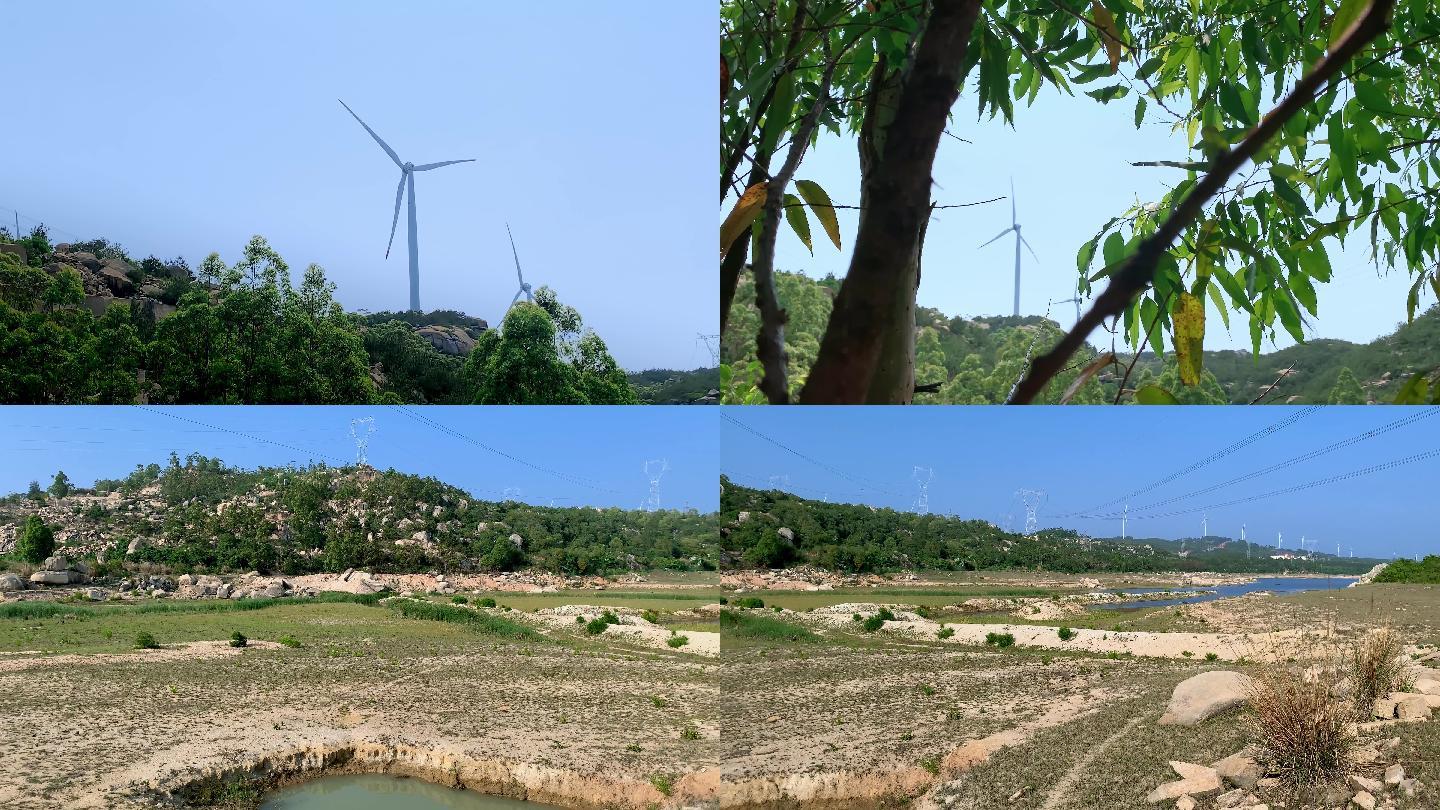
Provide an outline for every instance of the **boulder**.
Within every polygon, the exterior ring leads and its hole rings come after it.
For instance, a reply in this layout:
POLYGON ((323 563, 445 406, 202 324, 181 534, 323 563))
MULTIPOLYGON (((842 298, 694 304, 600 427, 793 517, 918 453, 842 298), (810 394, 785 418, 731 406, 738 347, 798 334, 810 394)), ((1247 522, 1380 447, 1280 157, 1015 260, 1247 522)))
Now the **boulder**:
POLYGON ((1185 795, 1178 798, 1175 806, 1176 810, 1196 810, 1197 806, 1196 800, 1187 795, 1185 795))
POLYGON ((777 535, 788 542, 794 542, 794 534, 793 530, 787 527, 783 527, 778 529, 777 530, 777 535))
POLYGON ((1196 764, 1172 761, 1170 765, 1182 779, 1160 785, 1148 794, 1146 801, 1153 804, 1177 799, 1182 796, 1202 796, 1218 792, 1225 786, 1217 772, 1212 768, 1196 764))
POLYGON ((33 583, 48 585, 63 585, 71 583, 71 574, 67 571, 38 571, 30 575, 29 581, 33 583))
POLYGON ((1397 701, 1392 697, 1382 697, 1375 700, 1372 707, 1372 716, 1378 719, 1393 719, 1396 715, 1396 709, 1397 701))
POLYGON ((473 349, 476 343, 476 339, 463 329, 455 326, 437 325, 428 325, 415 328, 415 333, 426 340, 438 351, 444 354, 454 356, 461 356, 468 355, 473 349))
POLYGON ((232 589, 230 585, 223 583, 217 587, 215 595, 219 599, 227 599, 231 597, 232 589))
POLYGON ((116 262, 107 264, 96 271, 105 285, 115 297, 124 298, 131 297, 135 292, 135 285, 123 269, 116 262))
POLYGON ((1347 783, 1351 789, 1357 792, 1379 793, 1383 791, 1383 786, 1381 782, 1375 779, 1356 774, 1352 774, 1347 778, 1347 783))
POLYGON ((1216 799, 1216 807, 1222 810, 1229 810, 1233 808, 1246 807, 1254 803, 1255 797, 1241 787, 1219 795, 1216 799))
POLYGON ((182 574, 177 579, 177 584, 181 587, 188 587, 194 585, 197 579, 191 574, 182 574))
POLYGON ((97 588, 92 588, 85 591, 86 598, 92 601, 104 601, 108 598, 109 594, 105 589, 97 588))
POLYGON ((265 597, 272 598, 277 598, 285 596, 285 587, 283 581, 277 580, 268 584, 264 589, 263 593, 265 597))
POLYGON ((1440 695, 1440 680, 1435 680, 1426 676, 1415 681, 1414 686, 1414 691, 1424 694, 1436 695, 1440 695))
POLYGON ((19 575, 12 573, 0 574, 0 592, 8 592, 21 591, 26 589, 25 581, 19 575))
POLYGON ((1250 678, 1241 673, 1230 671, 1213 671, 1200 674, 1187 679, 1176 686, 1166 712, 1159 720, 1160 725, 1193 726, 1209 718, 1242 705, 1248 701, 1252 682, 1250 678))
POLYGON ((1358 791, 1351 799, 1351 803, 1362 810, 1375 810, 1377 803, 1375 796, 1369 792, 1365 791, 1358 791))
POLYGON ((57 555, 46 558, 41 567, 44 571, 60 572, 70 570, 70 563, 66 557, 60 555, 57 555))
POLYGON ((1258 781, 1264 774, 1256 759, 1246 751, 1242 751, 1225 758, 1213 764, 1214 768, 1221 777, 1230 783, 1247 790, 1253 789, 1258 781))
POLYGON ((1401 693, 1392 693, 1390 697, 1395 699, 1396 708, 1395 715, 1399 720, 1413 720, 1428 719, 1432 710, 1425 695, 1401 693))
POLYGON ((1383 777, 1384 784, 1390 787, 1397 787, 1405 778, 1405 771, 1402 765, 1397 763, 1388 767, 1384 772, 1383 777))
POLYGON ((23 245, 11 243, 0 244, 0 253, 9 253, 18 257, 20 264, 24 265, 28 263, 27 251, 23 245))
POLYGON ((523 550, 524 540, 518 533, 512 533, 508 539, 514 548, 518 550, 523 550))

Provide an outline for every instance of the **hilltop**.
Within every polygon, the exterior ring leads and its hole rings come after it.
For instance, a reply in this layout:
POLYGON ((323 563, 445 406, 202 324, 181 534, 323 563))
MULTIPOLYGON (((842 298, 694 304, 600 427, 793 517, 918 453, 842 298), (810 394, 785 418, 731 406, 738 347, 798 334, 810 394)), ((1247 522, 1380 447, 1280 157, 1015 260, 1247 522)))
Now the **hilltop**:
POLYGON ((714 516, 688 511, 633 511, 614 508, 547 508, 514 501, 484 501, 436 479, 369 467, 230 468, 218 459, 192 455, 182 461, 173 454, 166 465, 142 465, 124 479, 99 481, 90 489, 51 486, 52 495, 38 489, 0 499, 0 554, 12 554, 26 519, 37 516, 53 531, 57 553, 107 566, 152 565, 193 572, 255 571, 289 576, 359 568, 394 573, 425 571, 494 572, 528 569, 561 574, 588 575, 657 569, 704 570, 714 569, 714 516))
POLYGON ((1297 557, 1256 544, 1247 552, 1244 544, 1229 538, 1213 536, 1183 541, 1148 538, 1091 538, 1069 529, 1046 529, 1029 536, 1005 531, 989 522, 899 511, 865 505, 831 503, 805 499, 782 491, 750 489, 722 476, 720 524, 721 563, 723 569, 778 568, 801 563, 842 572, 880 572, 900 570, 963 570, 1032 569, 1072 573, 1095 572, 1188 572, 1360 574, 1370 569, 1377 560, 1339 557, 1313 552, 1297 557))
POLYGON ((214 253, 193 270, 183 257, 134 259, 122 246, 106 239, 51 245, 42 227, 18 240, 0 228, 0 401, 31 404, 228 403, 357 404, 361 403, 526 404, 627 404, 701 399, 718 384, 665 370, 645 373, 683 382, 657 392, 656 379, 629 382, 600 337, 547 286, 535 291, 535 303, 512 306, 500 327, 458 311, 345 313, 323 269, 311 264, 296 287, 284 259, 257 235, 246 245, 241 261, 229 267, 214 253))
MULTIPOLYGON (((1142 352, 1125 387, 1129 391, 1155 382, 1175 394, 1183 404, 1247 404, 1263 396, 1265 403, 1308 404, 1391 403, 1410 376, 1440 370, 1440 304, 1366 345, 1325 338, 1258 355, 1246 350, 1205 350, 1201 384, 1188 389, 1180 385, 1172 354, 1162 359, 1149 351, 1142 352)), ((918 404, 1000 404, 1025 369, 1026 359, 1047 351, 1064 334, 1058 322, 1037 316, 955 317, 932 308, 916 308, 916 384, 931 389, 915 397, 918 404)), ((786 331, 791 387, 797 392, 816 356, 840 282, 832 276, 817 280, 797 273, 777 273, 778 298, 789 314, 786 331)), ((752 368, 758 313, 754 306, 753 282, 746 278, 739 287, 722 345, 722 360, 734 374, 726 401, 739 401, 758 377, 752 368)), ((1124 373, 1111 367, 1080 388, 1072 401, 1078 404, 1113 403, 1124 373)), ((1074 357, 1069 369, 1048 386, 1041 401, 1054 404, 1098 351, 1086 346, 1074 357)), ((1122 354, 1119 361, 1127 366, 1135 356, 1122 354)))

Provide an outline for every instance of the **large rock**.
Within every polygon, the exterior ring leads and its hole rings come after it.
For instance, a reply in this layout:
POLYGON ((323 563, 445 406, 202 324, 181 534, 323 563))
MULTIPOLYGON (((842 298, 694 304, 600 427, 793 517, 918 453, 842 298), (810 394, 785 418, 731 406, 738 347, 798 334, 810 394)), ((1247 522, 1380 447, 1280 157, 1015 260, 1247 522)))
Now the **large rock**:
POLYGON ((16 574, 12 573, 0 574, 0 592, 8 592, 21 591, 27 589, 24 580, 16 574))
POLYGON ((1246 750, 1229 756, 1213 764, 1214 769, 1224 779, 1240 788, 1248 790, 1254 788, 1257 782, 1264 774, 1256 759, 1246 750))
POLYGON ((1159 720, 1160 725, 1193 726, 1209 718, 1242 705, 1248 701, 1252 682, 1250 678, 1241 673, 1230 671, 1213 671, 1194 676, 1178 684, 1173 693, 1166 712, 1159 720))
POLYGON ((426 340, 438 351, 444 354, 455 356, 461 356, 468 355, 474 348, 476 339, 463 329, 455 326, 433 325, 428 325, 415 328, 415 333, 426 340))
POLYGON ((0 253, 9 253, 18 257, 20 264, 24 265, 28 263, 27 251, 23 245, 11 243, 0 244, 0 253))
POLYGON ((1160 785, 1148 794, 1146 801, 1153 804, 1177 799, 1182 796, 1203 796, 1223 790, 1224 783, 1215 769, 1191 763, 1172 761, 1170 765, 1182 779, 1160 785))
POLYGON ((285 583, 279 579, 268 584, 263 591, 264 595, 269 598, 279 598, 285 595, 285 583))
POLYGON ((102 281, 115 297, 127 298, 135 294, 135 285, 123 268, 121 263, 111 260, 97 271, 102 281))
POLYGON ((48 585, 60 585, 71 584, 72 580, 72 574, 67 571, 38 571, 30 575, 29 581, 33 583, 48 585))
POLYGON ((1429 677, 1425 677, 1417 680, 1414 684, 1414 690, 1419 693, 1433 695, 1440 695, 1440 680, 1436 680, 1429 677))
POLYGON ((1409 720, 1428 719, 1431 713, 1431 708, 1425 695, 1401 693, 1392 693, 1391 697, 1395 699, 1396 706, 1395 715, 1399 720, 1409 720))
POLYGON ((41 566, 42 570, 56 572, 66 571, 70 570, 70 563, 66 557, 59 555, 55 555, 45 559, 41 566))

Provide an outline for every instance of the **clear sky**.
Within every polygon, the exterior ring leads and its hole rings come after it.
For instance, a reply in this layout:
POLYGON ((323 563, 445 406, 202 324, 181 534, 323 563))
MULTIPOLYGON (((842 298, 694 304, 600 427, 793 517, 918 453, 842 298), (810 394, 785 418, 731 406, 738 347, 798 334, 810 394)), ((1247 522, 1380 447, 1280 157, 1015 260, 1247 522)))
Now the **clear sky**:
MULTIPOLYGON (((1120 499, 1301 411, 1295 407, 1112 407, 1022 408, 967 406, 943 408, 862 407, 725 409, 728 416, 812 459, 814 464, 721 419, 721 471, 746 486, 777 487, 805 497, 912 510, 919 492, 914 467, 933 469, 928 489, 930 511, 1022 528, 1025 514, 1014 494, 1022 487, 1047 493, 1038 514, 1039 527, 1068 527, 1100 537, 1119 536, 1119 519, 1060 518, 1120 499)), ((1333 553, 1338 542, 1362 557, 1440 553, 1440 536, 1430 508, 1440 479, 1440 456, 1292 494, 1164 518, 1145 518, 1141 507, 1227 481, 1407 418, 1408 424, 1288 468, 1156 509, 1157 513, 1187 510, 1295 486, 1440 448, 1440 409, 1343 407, 1319 407, 1248 446, 1131 500, 1128 535, 1174 539, 1198 536, 1206 514, 1210 534, 1237 537, 1244 523, 1251 541, 1274 544, 1281 531, 1290 550, 1303 535, 1321 551, 1333 553)))
MULTIPOLYGON (((1078 277, 1076 253, 1109 219, 1120 215, 1135 202, 1152 202, 1185 177, 1183 170, 1131 167, 1132 161, 1188 159, 1183 133, 1171 134, 1169 125, 1151 118, 1137 131, 1133 122, 1134 96, 1106 105, 1080 94, 1070 98, 1046 86, 1033 107, 1017 106, 1014 130, 999 119, 976 122, 974 95, 967 91, 955 105, 950 137, 942 138, 934 172, 933 200, 943 206, 1009 196, 1012 176, 1022 232, 1039 259, 1023 251, 1021 313, 1044 315, 1048 302, 1073 299, 1078 277)), ((979 206, 938 211, 928 228, 918 302, 953 316, 1010 315, 1013 307, 1014 235, 978 249, 1012 223, 1009 200, 979 206)), ((1368 259, 1368 231, 1356 235, 1344 251, 1332 239, 1328 244, 1336 276, 1330 284, 1317 284, 1319 308, 1310 336, 1366 342, 1390 332, 1405 319, 1405 298, 1411 282, 1402 271, 1382 277, 1368 259)), ((820 182, 837 205, 858 204, 859 170, 853 137, 826 134, 806 156, 796 177, 820 182)), ((844 250, 837 251, 823 236, 817 237, 813 258, 792 231, 783 227, 777 249, 777 268, 818 276, 846 274, 859 212, 839 210, 844 250)), ((1206 348, 1250 348, 1247 315, 1233 313, 1229 334, 1208 299, 1206 348)), ((1076 321, 1074 303, 1055 304, 1050 316, 1067 329, 1076 321)), ((1295 343, 1277 323, 1277 342, 1262 345, 1262 351, 1295 343)), ((1422 308, 1436 300, 1427 292, 1422 308)))
POLYGON ((18 209, 24 231, 43 219, 56 241, 105 237, 123 244, 134 257, 184 255, 194 267, 212 250, 232 264, 252 234, 265 235, 298 274, 312 261, 325 267, 347 309, 404 310, 409 304, 404 212, 388 262, 384 256, 400 171, 338 103, 341 97, 404 159, 417 164, 475 157, 478 161, 416 174, 422 308, 458 309, 496 324, 518 287, 504 225, 511 222, 528 283, 551 286, 602 335, 620 364, 629 369, 710 365, 696 332, 716 332, 713 229, 707 227, 713 196, 715 10, 705 3, 664 0, 521 2, 330 0, 285 1, 143 0, 109 3, 57 0, 4 5, 0 76, 11 100, 0 137, 0 218, 11 229, 18 209))
POLYGON ((9 406, 0 411, 0 493, 24 491, 32 479, 47 485, 59 469, 78 485, 90 486, 96 478, 121 478, 138 464, 165 463, 171 450, 182 456, 195 451, 243 468, 324 462, 333 466, 355 463, 356 448, 350 434, 352 418, 373 417, 375 430, 368 445, 368 462, 375 467, 434 477, 486 499, 499 500, 512 488, 511 498, 539 505, 640 507, 651 491, 644 469, 647 459, 667 459, 670 466, 660 479, 662 507, 714 511, 718 506, 716 408, 548 407, 449 407, 394 408, 367 406, 200 406, 157 408, 124 406, 58 407, 9 406), (482 444, 557 475, 517 462, 411 417, 411 412, 482 444))

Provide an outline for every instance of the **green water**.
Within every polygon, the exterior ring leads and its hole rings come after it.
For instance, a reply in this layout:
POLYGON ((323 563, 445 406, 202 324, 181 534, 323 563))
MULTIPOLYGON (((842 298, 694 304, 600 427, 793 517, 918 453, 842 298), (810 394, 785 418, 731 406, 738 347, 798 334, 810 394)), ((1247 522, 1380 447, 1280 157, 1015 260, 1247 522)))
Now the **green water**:
POLYGON ((261 810, 547 810, 554 806, 484 795, 468 791, 455 790, 416 779, 403 779, 381 775, 358 775, 322 778, 274 793, 261 805, 261 810))

